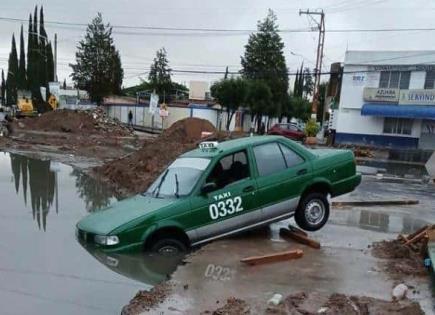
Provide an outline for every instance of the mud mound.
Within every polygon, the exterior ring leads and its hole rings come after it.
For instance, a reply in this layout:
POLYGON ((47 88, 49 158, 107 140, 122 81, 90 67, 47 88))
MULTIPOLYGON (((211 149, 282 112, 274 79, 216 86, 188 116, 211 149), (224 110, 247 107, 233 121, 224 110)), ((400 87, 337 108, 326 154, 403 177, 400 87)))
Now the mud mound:
POLYGON ((398 240, 392 240, 388 241, 384 241, 373 243, 372 253, 374 257, 386 259, 391 259, 410 258, 412 254, 409 248, 405 246, 398 240))
MULTIPOLYGON (((212 314, 215 315, 244 315, 251 314, 249 305, 243 300, 232 297, 227 299, 227 303, 222 307, 215 310, 212 314)), ((211 312, 206 312, 209 313, 211 312)))
POLYGON ((149 310, 164 301, 164 300, 169 293, 171 288, 166 282, 162 284, 158 285, 153 288, 149 291, 139 291, 136 295, 130 302, 130 303, 123 308, 120 315, 132 315, 141 314, 149 310))
POLYGON ((161 135, 154 140, 145 143, 141 149, 130 155, 120 159, 116 160, 93 170, 98 174, 100 174, 115 187, 120 195, 128 195, 130 194, 144 192, 163 170, 170 163, 181 154, 197 147, 197 142, 201 140, 201 131, 213 132, 215 130, 211 123, 206 120, 195 118, 186 118, 174 124, 161 135))
POLYGON ((107 116, 103 108, 98 108, 91 111, 58 110, 45 113, 38 117, 28 118, 22 119, 13 123, 13 128, 16 129, 40 131, 48 131, 81 134, 89 135, 100 134, 112 136, 130 136, 134 133, 132 130, 124 126, 118 121, 107 116))
POLYGON ((423 315, 424 313, 418 303, 407 300, 399 302, 392 302, 369 297, 347 296, 343 294, 333 294, 322 303, 320 297, 313 293, 308 294, 303 292, 287 296, 281 305, 267 308, 266 314, 290 314, 294 315, 298 314, 309 315, 321 314, 330 315, 340 314, 353 315, 373 315, 377 314, 390 315, 397 315, 401 314, 410 315, 423 315))
POLYGON ((184 143, 194 142, 200 140, 202 132, 208 132, 213 133, 216 131, 214 127, 208 120, 196 118, 186 118, 176 122, 163 132, 162 138, 177 142, 184 143))
POLYGON ((423 265, 423 256, 419 253, 425 252, 425 248, 421 248, 426 245, 423 243, 416 244, 411 248, 405 245, 399 239, 386 241, 376 242, 372 244, 372 255, 375 257, 385 259, 385 261, 380 262, 382 269, 386 272, 394 276, 406 275, 421 276, 427 274, 427 272, 423 265))

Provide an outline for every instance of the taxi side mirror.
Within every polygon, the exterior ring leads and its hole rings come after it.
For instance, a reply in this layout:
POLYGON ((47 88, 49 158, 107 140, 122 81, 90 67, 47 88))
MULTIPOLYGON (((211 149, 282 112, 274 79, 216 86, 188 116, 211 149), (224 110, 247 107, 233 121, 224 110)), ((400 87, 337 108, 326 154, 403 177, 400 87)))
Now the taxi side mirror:
POLYGON ((207 183, 202 186, 201 191, 202 194, 206 194, 215 190, 217 187, 216 183, 212 182, 208 183, 207 183))

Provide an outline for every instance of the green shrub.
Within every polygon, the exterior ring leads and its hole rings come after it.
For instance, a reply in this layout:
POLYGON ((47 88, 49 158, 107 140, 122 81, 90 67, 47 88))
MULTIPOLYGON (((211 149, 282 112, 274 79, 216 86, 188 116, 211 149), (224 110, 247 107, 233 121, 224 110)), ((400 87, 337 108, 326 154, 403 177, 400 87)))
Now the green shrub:
POLYGON ((319 127, 314 119, 309 119, 306 124, 305 127, 305 133, 307 137, 315 137, 317 134, 319 130, 319 127))

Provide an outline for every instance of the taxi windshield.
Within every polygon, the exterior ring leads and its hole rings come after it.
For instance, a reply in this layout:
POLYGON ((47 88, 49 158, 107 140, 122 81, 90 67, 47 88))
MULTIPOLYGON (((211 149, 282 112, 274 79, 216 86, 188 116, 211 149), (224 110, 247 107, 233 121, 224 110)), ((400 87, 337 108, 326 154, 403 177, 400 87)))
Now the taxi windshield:
POLYGON ((190 193, 200 177, 211 161, 205 158, 179 158, 174 161, 157 179, 149 188, 146 193, 155 197, 173 197, 186 196, 190 193))

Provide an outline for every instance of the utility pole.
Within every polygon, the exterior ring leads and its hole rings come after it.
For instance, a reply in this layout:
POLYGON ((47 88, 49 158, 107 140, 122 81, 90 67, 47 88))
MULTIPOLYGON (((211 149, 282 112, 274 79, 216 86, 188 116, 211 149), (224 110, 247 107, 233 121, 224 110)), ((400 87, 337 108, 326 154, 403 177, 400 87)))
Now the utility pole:
POLYGON ((325 15, 323 10, 318 11, 314 11, 306 10, 305 11, 299 10, 299 15, 308 15, 317 25, 319 33, 317 51, 316 64, 316 68, 314 69, 315 73, 314 92, 312 104, 312 113, 311 117, 317 120, 318 115, 317 111, 319 102, 320 90, 320 82, 321 74, 323 59, 324 39, 325 35, 325 15), (318 21, 312 17, 314 15, 320 16, 320 21, 318 21))
POLYGON ((57 33, 55 33, 54 38, 54 81, 57 82, 58 82, 57 71, 57 33))

